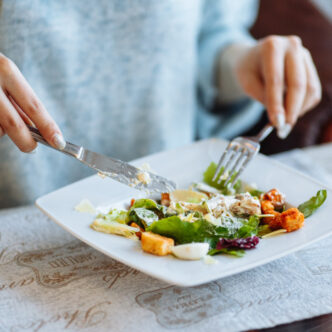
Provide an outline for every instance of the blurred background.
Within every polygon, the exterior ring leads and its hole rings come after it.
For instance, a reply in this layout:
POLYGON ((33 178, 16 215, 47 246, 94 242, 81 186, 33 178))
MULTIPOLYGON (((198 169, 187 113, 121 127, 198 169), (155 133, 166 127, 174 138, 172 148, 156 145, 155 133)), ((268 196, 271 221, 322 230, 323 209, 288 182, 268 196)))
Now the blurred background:
MULTIPOLYGON (((255 38, 261 38, 271 34, 288 35, 297 35, 301 37, 304 46, 310 50, 319 73, 323 88, 322 102, 313 110, 300 119, 292 132, 286 140, 280 141, 274 133, 263 142, 261 152, 268 154, 282 152, 290 149, 309 146, 323 143, 332 142, 332 0, 264 0, 260 2, 260 9, 256 22, 252 28, 251 32, 255 38)), ((266 118, 262 118, 260 122, 248 132, 244 133, 245 135, 256 134, 259 129, 266 123, 266 118)))

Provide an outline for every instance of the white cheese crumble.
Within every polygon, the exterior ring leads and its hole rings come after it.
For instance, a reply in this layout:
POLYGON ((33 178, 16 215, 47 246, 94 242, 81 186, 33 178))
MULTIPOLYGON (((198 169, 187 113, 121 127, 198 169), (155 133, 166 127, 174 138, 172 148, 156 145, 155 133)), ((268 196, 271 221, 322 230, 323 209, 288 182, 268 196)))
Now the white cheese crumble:
POLYGON ((96 174, 103 179, 106 178, 107 175, 105 173, 99 172, 96 174))
POLYGON ((151 183, 151 179, 150 174, 145 171, 143 171, 139 173, 138 172, 137 177, 136 175, 138 181, 144 184, 148 184, 151 183))
POLYGON ((219 263, 219 261, 212 257, 213 256, 207 255, 203 258, 203 262, 208 265, 214 265, 219 263))
POLYGON ((143 171, 151 172, 152 170, 149 164, 148 163, 144 163, 138 168, 141 169, 143 171))
POLYGON ((92 204, 88 199, 83 199, 80 203, 75 206, 74 209, 79 212, 84 213, 96 214, 96 210, 94 206, 92 204))

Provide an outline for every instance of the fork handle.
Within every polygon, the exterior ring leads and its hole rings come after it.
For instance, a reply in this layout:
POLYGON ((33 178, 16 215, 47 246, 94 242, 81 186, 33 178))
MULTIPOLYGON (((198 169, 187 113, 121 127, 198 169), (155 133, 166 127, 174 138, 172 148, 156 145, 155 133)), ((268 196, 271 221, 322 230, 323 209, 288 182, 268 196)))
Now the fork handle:
POLYGON ((69 142, 66 142, 66 147, 62 150, 58 149, 49 144, 43 137, 39 131, 39 130, 33 127, 28 125, 28 129, 29 129, 32 136, 36 141, 46 146, 71 156, 78 159, 81 157, 82 152, 83 148, 80 146, 78 146, 69 142))
POLYGON ((275 128, 270 124, 266 124, 268 125, 265 125, 263 129, 255 136, 255 140, 258 142, 260 142, 264 140, 273 130, 275 128))

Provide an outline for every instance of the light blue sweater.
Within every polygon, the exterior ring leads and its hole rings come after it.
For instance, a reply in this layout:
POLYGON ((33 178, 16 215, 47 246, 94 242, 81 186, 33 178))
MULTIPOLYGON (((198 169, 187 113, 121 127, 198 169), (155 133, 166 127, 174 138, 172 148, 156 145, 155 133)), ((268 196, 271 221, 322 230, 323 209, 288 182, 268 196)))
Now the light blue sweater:
MULTIPOLYGON (((216 60, 223 48, 232 42, 250 39, 247 29, 255 18, 257 6, 256 0, 97 0, 49 0, 3 0, 0 22, 0 51, 15 62, 59 125, 67 140, 113 157, 128 160, 160 150, 176 147, 190 142, 195 139, 216 135, 229 137, 252 125, 259 115, 258 107, 236 110, 232 114, 210 115, 208 111, 218 94, 218 88, 215 83, 216 60)), ((89 170, 70 158, 41 146, 35 154, 22 154, 8 138, 4 137, 0 141, 0 207, 31 203, 39 196, 90 174, 89 170)))

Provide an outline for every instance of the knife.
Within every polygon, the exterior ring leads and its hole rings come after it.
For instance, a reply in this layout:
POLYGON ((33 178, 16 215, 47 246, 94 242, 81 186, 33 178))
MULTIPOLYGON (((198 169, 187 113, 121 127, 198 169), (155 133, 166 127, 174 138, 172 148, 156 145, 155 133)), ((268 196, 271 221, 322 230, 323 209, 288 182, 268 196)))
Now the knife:
POLYGON ((85 165, 97 171, 102 176, 107 176, 117 181, 136 189, 151 192, 163 193, 172 191, 176 188, 176 184, 172 181, 155 174, 135 167, 125 162, 88 150, 81 146, 78 146, 67 141, 63 151, 52 146, 45 140, 37 129, 31 126, 28 126, 32 136, 36 141, 63 153, 73 157, 85 165))

